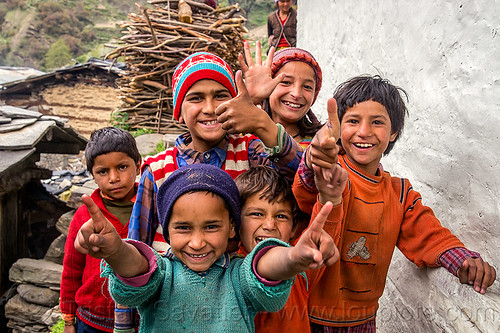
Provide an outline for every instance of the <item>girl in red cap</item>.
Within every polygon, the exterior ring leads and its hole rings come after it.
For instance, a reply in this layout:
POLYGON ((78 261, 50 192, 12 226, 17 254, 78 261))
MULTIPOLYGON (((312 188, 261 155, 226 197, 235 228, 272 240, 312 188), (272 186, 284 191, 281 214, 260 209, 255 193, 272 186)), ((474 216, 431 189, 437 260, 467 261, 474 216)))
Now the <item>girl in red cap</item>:
POLYGON ((256 50, 256 59, 254 63, 251 54, 249 44, 244 42, 244 56, 240 55, 240 64, 245 77, 245 83, 254 103, 261 104, 263 109, 267 112, 274 122, 283 125, 286 131, 290 135, 305 148, 309 145, 314 135, 321 126, 321 124, 310 108, 314 103, 321 88, 322 82, 322 74, 320 66, 310 53, 302 49, 294 47, 285 48, 274 53, 275 48, 271 47, 266 63, 262 65, 261 46, 257 41, 256 50))

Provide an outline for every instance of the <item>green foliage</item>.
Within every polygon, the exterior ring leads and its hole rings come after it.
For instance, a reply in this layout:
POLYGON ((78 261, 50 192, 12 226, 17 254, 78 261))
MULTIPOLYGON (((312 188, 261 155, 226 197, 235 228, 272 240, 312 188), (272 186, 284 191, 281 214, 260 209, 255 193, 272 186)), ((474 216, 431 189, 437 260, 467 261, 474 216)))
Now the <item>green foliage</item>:
POLYGON ((63 333, 64 329, 64 320, 61 318, 52 328, 51 332, 54 333, 63 333))
POLYGON ((161 141, 161 142, 157 144, 155 154, 162 152, 166 149, 165 146, 165 145, 164 141, 161 141))
POLYGON ((154 131, 150 129, 140 128, 139 129, 135 129, 130 131, 131 134, 134 138, 144 134, 149 134, 154 133, 154 131))
POLYGON ((0 27, 3 24, 5 17, 7 13, 7 10, 3 4, 0 4, 0 27))
POLYGON ((45 69, 53 69, 67 65, 71 62, 72 58, 69 47, 64 40, 61 38, 51 45, 47 52, 45 56, 45 69))
POLYGON ((267 24, 267 18, 270 13, 274 10, 274 2, 268 1, 261 1, 256 3, 248 13, 247 18, 246 28, 250 29, 267 24))
POLYGON ((41 30, 51 36, 56 37, 63 35, 77 36, 87 23, 91 23, 89 18, 91 13, 88 13, 81 4, 71 8, 65 8, 60 2, 50 1, 52 2, 39 3, 37 7, 41 24, 41 30))
POLYGON ((26 8, 26 1, 24 0, 6 0, 6 5, 8 10, 12 10, 17 8, 24 9, 26 8))
POLYGON ((128 114, 129 113, 120 111, 119 108, 112 112, 110 122, 111 126, 129 131, 130 127, 127 123, 128 118, 128 114))
MULTIPOLYGON (((125 19, 128 13, 139 11, 135 3, 148 7, 148 0, 0 0, 0 64, 8 66, 29 66, 39 68, 43 70, 57 68, 56 64, 62 63, 67 64, 63 61, 54 61, 54 52, 60 55, 55 58, 69 61, 74 58, 84 62, 91 56, 101 57, 108 53, 102 46, 112 40, 122 37, 121 28, 116 24, 125 19), (69 48, 69 52, 61 52, 61 37, 69 48)), ((238 2, 243 10, 248 12, 247 28, 251 28, 265 24, 268 15, 273 9, 274 1, 266 0, 219 0, 218 5, 225 6, 238 2)))

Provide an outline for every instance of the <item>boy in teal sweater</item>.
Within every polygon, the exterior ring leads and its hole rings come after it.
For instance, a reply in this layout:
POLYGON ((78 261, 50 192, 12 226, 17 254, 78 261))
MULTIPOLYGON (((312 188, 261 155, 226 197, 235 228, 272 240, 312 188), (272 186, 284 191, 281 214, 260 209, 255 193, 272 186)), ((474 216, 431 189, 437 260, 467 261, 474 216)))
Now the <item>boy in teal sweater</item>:
POLYGON ((178 168, 161 186, 158 193, 158 215, 164 231, 164 237, 172 246, 165 256, 160 256, 144 243, 130 240, 124 241, 118 236, 114 228, 103 216, 89 197, 82 197, 92 217, 81 229, 75 242, 76 249, 97 258, 104 258, 107 263, 104 267, 102 275, 108 278, 110 293, 116 302, 132 307, 137 307, 141 315, 140 332, 186 331, 229 332, 254 332, 254 315, 259 311, 277 311, 285 304, 295 275, 307 269, 313 269, 332 264, 339 259, 333 240, 323 229, 324 222, 333 205, 328 202, 294 248, 275 238, 261 241, 247 257, 230 259, 226 251, 229 239, 236 237, 240 224, 240 209, 238 189, 230 176, 219 168, 205 164, 197 164, 178 168))

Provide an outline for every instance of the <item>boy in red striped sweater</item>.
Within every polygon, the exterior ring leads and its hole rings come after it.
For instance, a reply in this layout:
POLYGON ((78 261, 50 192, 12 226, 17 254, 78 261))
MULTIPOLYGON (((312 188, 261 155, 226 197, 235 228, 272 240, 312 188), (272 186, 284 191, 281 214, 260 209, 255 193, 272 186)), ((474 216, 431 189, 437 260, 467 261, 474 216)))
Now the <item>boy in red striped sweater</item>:
POLYGON ((248 116, 247 123, 253 124, 252 116, 266 112, 254 105, 247 91, 240 71, 236 76, 236 84, 229 65, 221 58, 211 53, 199 52, 188 57, 177 66, 172 78, 174 117, 181 123, 185 123, 189 131, 177 138, 175 146, 153 156, 145 158, 142 168, 142 177, 139 185, 138 196, 131 219, 129 237, 147 243, 160 252, 169 248, 162 237, 163 231, 157 222, 155 204, 155 194, 160 186, 171 173, 182 166, 199 163, 211 164, 224 170, 234 178, 254 165, 270 165, 291 180, 295 173, 302 155, 302 148, 287 134, 282 125, 275 124, 266 113, 265 122, 255 123, 254 127, 245 125, 251 134, 239 134, 237 122, 232 115, 232 109, 244 109, 248 116))

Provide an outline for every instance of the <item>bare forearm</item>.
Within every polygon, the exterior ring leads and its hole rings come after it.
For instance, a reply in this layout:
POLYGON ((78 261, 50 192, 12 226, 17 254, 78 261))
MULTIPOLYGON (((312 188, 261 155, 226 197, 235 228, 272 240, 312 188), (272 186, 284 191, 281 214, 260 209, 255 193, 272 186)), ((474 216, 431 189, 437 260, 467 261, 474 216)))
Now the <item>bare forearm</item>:
POLYGON ((294 248, 290 247, 276 246, 267 251, 259 260, 257 264, 257 273, 262 277, 268 280, 286 280, 291 278, 305 270, 302 266, 294 262, 291 258, 291 252, 294 248))
POLYGON ((262 111, 263 115, 260 119, 259 124, 256 128, 254 133, 263 143, 267 147, 271 148, 278 145, 278 128, 276 124, 272 120, 264 111, 262 111))
POLYGON ((134 246, 124 241, 123 240, 120 248, 116 253, 110 256, 105 259, 107 263, 111 266, 115 273, 123 277, 132 277, 144 274, 148 272, 149 264, 145 256, 134 246))

